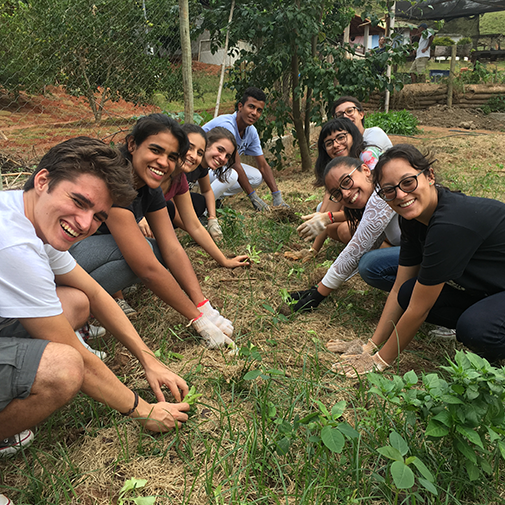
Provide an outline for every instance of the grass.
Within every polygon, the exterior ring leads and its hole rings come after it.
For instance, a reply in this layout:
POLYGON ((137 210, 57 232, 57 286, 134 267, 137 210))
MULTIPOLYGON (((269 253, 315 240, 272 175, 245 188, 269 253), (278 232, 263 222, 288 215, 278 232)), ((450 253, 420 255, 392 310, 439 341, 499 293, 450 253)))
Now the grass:
MULTIPOLYGON (((213 112, 215 108, 220 78, 220 74, 216 75, 207 74, 199 72, 193 72, 194 103, 195 111, 199 111, 204 110, 213 112)), ((221 102, 220 109, 221 113, 234 111, 235 106, 235 95, 233 91, 227 88, 223 88, 221 96, 221 102)), ((161 94, 156 94, 154 103, 162 109, 172 112, 184 111, 184 101, 167 102, 161 94)))
MULTIPOLYGON (((180 235, 206 295, 234 322, 238 357, 204 349, 192 331, 185 327, 185 320, 142 287, 127 299, 140 313, 134 326, 168 366, 204 394, 185 428, 162 436, 144 432, 138 424, 81 395, 38 427, 35 442, 25 453, 0 463, 0 488, 17 504, 50 504, 61 503, 110 504, 116 502, 121 488, 129 478, 147 479, 146 487, 136 490, 138 496, 156 496, 158 504, 194 505, 297 504, 301 505, 422 503, 474 505, 503 503, 503 482, 468 482, 451 474, 455 465, 465 466, 450 453, 441 451, 406 424, 401 408, 392 406, 371 393, 369 382, 343 379, 330 371, 336 357, 324 348, 328 338, 370 338, 380 315, 386 296, 354 277, 312 313, 288 317, 277 314, 282 289, 306 288, 321 279, 340 247, 329 243, 313 261, 303 264, 288 262, 283 256, 283 251, 307 247, 297 236, 298 215, 310 213, 322 194, 311 187, 311 177, 292 166, 277 175, 279 186, 294 212, 254 213, 247 198, 239 194, 221 211, 220 220, 225 236, 223 247, 225 254, 241 254, 249 248, 258 252, 259 261, 246 270, 222 270, 184 235, 180 235), (376 450, 388 444, 392 429, 408 441, 410 453, 422 458, 434 473, 438 496, 415 489, 399 491, 393 484, 387 461, 376 450)), ((494 159, 504 136, 496 135, 415 140, 422 150, 431 149, 440 162, 436 166, 444 183, 474 195, 504 198, 503 166, 494 159)), ((417 373, 439 371, 439 365, 454 354, 454 345, 428 339, 424 328, 387 377, 414 369, 417 373)), ((109 352, 107 363, 115 373, 146 400, 154 400, 137 362, 119 345, 107 337, 97 342, 109 352)), ((270 196, 262 186, 260 196, 268 200, 270 196)))

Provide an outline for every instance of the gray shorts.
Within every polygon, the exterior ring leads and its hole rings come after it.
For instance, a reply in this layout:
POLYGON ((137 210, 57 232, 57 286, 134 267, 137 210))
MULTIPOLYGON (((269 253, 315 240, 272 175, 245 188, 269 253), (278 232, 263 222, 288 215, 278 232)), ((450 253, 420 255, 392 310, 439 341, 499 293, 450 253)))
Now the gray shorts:
POLYGON ((0 330, 0 411, 6 408, 9 403, 15 399, 25 399, 30 395, 31 389, 37 373, 42 355, 49 341, 37 339, 32 339, 20 324, 21 323, 17 322, 0 330))

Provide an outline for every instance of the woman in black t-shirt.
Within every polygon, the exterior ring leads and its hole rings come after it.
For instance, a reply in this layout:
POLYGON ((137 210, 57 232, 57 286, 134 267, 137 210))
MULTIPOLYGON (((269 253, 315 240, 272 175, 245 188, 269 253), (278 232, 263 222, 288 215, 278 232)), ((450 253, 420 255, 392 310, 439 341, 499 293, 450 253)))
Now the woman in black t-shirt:
POLYGON ((384 307, 382 315, 372 339, 377 348, 383 344, 379 352, 345 357, 333 367, 351 377, 376 369, 381 370, 391 365, 401 351, 409 344, 424 321, 456 329, 456 338, 474 352, 491 361, 505 359, 505 204, 495 200, 467 196, 436 185, 432 162, 411 145, 404 144, 395 146, 382 155, 374 171, 374 181, 379 188, 378 193, 399 214, 402 233, 399 266, 396 281, 384 307))

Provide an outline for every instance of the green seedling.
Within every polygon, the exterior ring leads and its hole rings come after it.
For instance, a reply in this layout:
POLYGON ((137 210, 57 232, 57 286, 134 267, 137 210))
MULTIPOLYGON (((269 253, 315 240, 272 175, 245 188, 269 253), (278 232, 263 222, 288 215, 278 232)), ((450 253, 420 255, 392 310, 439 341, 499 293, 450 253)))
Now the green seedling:
POLYGON ((249 243, 246 247, 247 254, 250 260, 251 261, 258 264, 260 263, 260 257, 259 255, 263 252, 260 250, 256 250, 256 248, 253 244, 252 248, 250 244, 249 243))
POLYGON ((200 394, 198 394, 197 395, 195 386, 192 386, 187 394, 182 401, 183 403, 187 403, 191 406, 195 404, 200 397, 204 395, 200 394))
POLYGON ((138 505, 153 505, 156 500, 156 496, 142 497, 126 497, 127 494, 145 486, 148 480, 144 479, 137 479, 134 478, 127 480, 121 489, 117 503, 120 505, 124 505, 132 502, 138 505))

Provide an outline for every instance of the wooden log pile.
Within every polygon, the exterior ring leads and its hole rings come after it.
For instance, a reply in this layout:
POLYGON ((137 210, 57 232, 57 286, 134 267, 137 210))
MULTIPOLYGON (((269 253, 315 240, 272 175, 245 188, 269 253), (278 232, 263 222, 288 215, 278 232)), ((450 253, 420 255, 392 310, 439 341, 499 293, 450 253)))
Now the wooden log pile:
MULTIPOLYGON (((427 84, 411 84, 405 85, 403 89, 391 95, 390 106, 390 110, 403 110, 425 109, 437 105, 447 105, 447 85, 426 83, 427 84)), ((490 98, 501 95, 505 97, 505 85, 494 85, 479 84, 475 85, 465 85, 463 90, 455 90, 453 96, 453 106, 463 108, 480 108, 486 104, 490 98)), ((384 98, 384 93, 374 92, 365 104, 367 110, 383 110, 384 98)))

